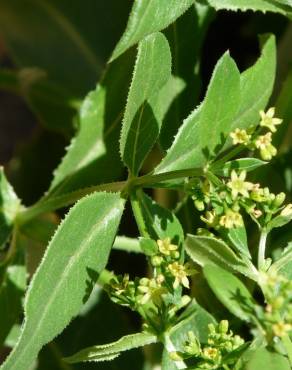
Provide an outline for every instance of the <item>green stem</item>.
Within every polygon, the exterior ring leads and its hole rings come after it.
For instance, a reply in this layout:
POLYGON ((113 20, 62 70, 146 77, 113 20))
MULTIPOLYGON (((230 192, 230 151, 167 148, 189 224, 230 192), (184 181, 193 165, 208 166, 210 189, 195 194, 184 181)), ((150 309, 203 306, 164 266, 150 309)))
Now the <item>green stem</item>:
POLYGON ((149 175, 142 176, 132 180, 134 186, 142 186, 151 185, 165 181, 188 177, 204 176, 204 172, 203 169, 197 168, 194 169, 191 169, 172 171, 159 174, 149 175))
POLYGON ((113 249, 119 250, 131 253, 143 253, 140 247, 138 239, 136 239, 124 236, 116 236, 116 238, 113 245, 113 249))
POLYGON ((292 343, 290 338, 288 334, 285 335, 281 338, 283 339, 281 339, 284 346, 286 350, 289 360, 291 367, 292 365, 292 343))
POLYGON ((174 171, 153 175, 147 175, 136 178, 132 178, 127 181, 116 182, 94 186, 82 189, 62 195, 52 197, 48 196, 42 199, 33 206, 25 209, 17 215, 17 220, 18 226, 28 222, 32 219, 43 213, 49 212, 61 208, 66 207, 73 204, 81 198, 94 192, 99 191, 108 191, 115 192, 119 191, 127 193, 133 188, 146 186, 169 180, 188 177, 198 176, 202 176, 204 173, 202 169, 189 169, 174 171))
POLYGON ((268 234, 265 229, 262 229, 260 237, 258 252, 258 269, 261 270, 264 268, 265 264, 265 253, 267 236, 268 234))
POLYGON ((121 191, 125 186, 127 182, 123 181, 122 182, 118 182, 94 186, 82 189, 62 195, 50 198, 49 197, 44 198, 37 203, 31 207, 25 209, 17 215, 17 224, 20 225, 24 224, 28 222, 32 219, 44 213, 48 212, 71 205, 83 197, 97 191, 113 191, 111 192, 121 191))

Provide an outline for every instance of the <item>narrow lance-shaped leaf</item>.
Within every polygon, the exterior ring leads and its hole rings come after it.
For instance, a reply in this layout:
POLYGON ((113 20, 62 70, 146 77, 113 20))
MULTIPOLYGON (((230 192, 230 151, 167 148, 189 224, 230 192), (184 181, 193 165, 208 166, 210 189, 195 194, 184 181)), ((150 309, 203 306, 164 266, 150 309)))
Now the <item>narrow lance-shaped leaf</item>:
MULTIPOLYGON (((276 50, 275 37, 272 35, 265 35, 260 38, 262 49, 261 55, 257 62, 251 67, 242 73, 240 77, 240 88, 241 96, 239 109, 235 118, 232 123, 231 130, 238 128, 247 128, 257 124, 260 118, 259 113, 260 110, 264 110, 268 102, 272 92, 274 83, 276 67, 276 50)), ((231 145, 231 140, 226 144, 231 145)))
POLYGON ((226 233, 227 237, 230 241, 232 244, 234 249, 238 252, 250 259, 251 259, 251 257, 248 246, 247 235, 245 226, 244 225, 239 227, 228 229, 226 233))
POLYGON ((285 214, 280 214, 275 217, 269 222, 268 221, 267 227, 266 225, 268 231, 270 231, 275 228, 281 227, 289 223, 292 219, 292 212, 288 212, 285 214))
POLYGON ((181 94, 174 100, 164 120, 159 138, 159 142, 163 149, 168 149, 171 145, 174 137, 183 120, 192 110, 198 100, 202 85, 200 73, 200 59, 201 49, 210 23, 215 13, 214 9, 205 4, 194 1, 194 4, 180 17, 165 30, 165 34, 169 42, 171 50, 173 63, 172 71, 175 76, 180 77, 185 83, 185 87, 181 94))
POLYGON ((71 143, 64 158, 54 173, 54 177, 49 190, 49 196, 67 192, 87 186, 95 185, 97 180, 101 182, 107 182, 116 179, 121 173, 123 166, 119 156, 118 145, 123 110, 126 103, 127 91, 130 82, 132 70, 134 63, 134 55, 133 51, 129 51, 115 62, 111 64, 106 72, 102 81, 98 84, 96 89, 88 94, 83 103, 80 110, 80 125, 78 133, 71 143), (114 166, 115 171, 111 171, 114 166))
POLYGON ((212 6, 217 10, 223 9, 236 11, 238 10, 245 11, 250 10, 266 12, 273 12, 282 14, 287 15, 292 11, 291 5, 290 7, 285 6, 282 0, 282 5, 280 1, 258 0, 208 0, 208 3, 212 6))
POLYGON ((175 243, 180 244, 184 241, 184 233, 181 225, 174 213, 158 204, 148 196, 144 193, 142 191, 138 191, 135 196, 132 197, 131 201, 133 210, 141 235, 151 238, 155 240, 160 239, 164 239, 168 237, 175 243))
MULTIPOLYGON (((90 297, 80 311, 78 316, 64 331, 61 335, 57 337, 54 341, 60 348, 60 357, 68 356, 72 354, 77 353, 80 349, 89 347, 96 343, 112 343, 123 336, 131 330, 129 326, 129 321, 124 309, 110 302, 108 295, 99 284, 96 284, 90 297)), ((141 364, 143 357, 141 350, 123 352, 122 356, 113 362, 105 362, 101 365, 88 364, 82 363, 78 365, 70 366, 59 360, 64 368, 77 370, 89 367, 99 367, 103 370, 127 369, 129 363, 133 363, 137 364, 137 370, 142 370, 141 364)), ((39 357, 42 356, 43 350, 42 350, 39 357)), ((41 366, 38 370, 43 370, 41 366)), ((52 370, 51 367, 46 370, 52 370)))
POLYGON ((154 343, 157 341, 157 337, 154 334, 146 333, 138 333, 125 336, 121 338, 117 341, 109 344, 92 346, 84 349, 77 353, 72 356, 66 358, 65 360, 70 363, 82 362, 87 361, 92 361, 97 362, 110 360, 120 355, 121 351, 122 352, 154 343))
POLYGON ((7 241, 11 233, 13 227, 13 223, 18 211, 20 207, 20 201, 14 191, 12 187, 7 180, 4 171, 3 167, 0 167, 0 248, 7 241))
POLYGON ((144 159, 154 144, 158 136, 162 124, 163 112, 162 106, 158 98, 160 90, 170 78, 171 68, 171 58, 169 46, 165 37, 160 33, 156 33, 149 36, 140 42, 133 75, 124 116, 120 142, 120 148, 122 159, 133 175, 137 175, 144 159))
POLYGON ((237 256, 235 253, 227 244, 220 240, 211 237, 201 236, 188 235, 186 239, 185 244, 186 251, 193 261, 203 267, 207 265, 213 265, 223 267, 223 268, 233 272, 239 272, 245 275, 254 280, 258 279, 257 278, 257 272, 249 259, 243 256, 237 256))
POLYGON ((283 123, 280 126, 277 131, 273 136, 273 141, 275 146, 279 148, 283 152, 290 147, 290 135, 287 135, 288 130, 290 130, 292 119, 292 93, 291 95, 292 87, 292 67, 290 69, 287 76, 281 87, 281 91, 277 98, 276 107, 277 115, 283 119, 283 123))
POLYGON ((292 243, 290 242, 286 248, 283 251, 280 257, 274 262, 270 268, 270 270, 274 270, 283 275, 290 280, 292 279, 292 243))
POLYGON ((202 167, 217 154, 224 144, 227 135, 238 110, 240 95, 240 75, 235 63, 227 52, 218 62, 215 68, 204 100, 199 107, 188 117, 184 121, 175 138, 173 143, 165 157, 155 170, 156 174, 175 170, 202 167), (212 127, 212 135, 209 134, 212 127))
POLYGON ((229 272, 225 270, 220 267, 213 265, 206 265, 203 270, 208 283, 213 291, 217 297, 225 306, 229 311, 242 320, 248 321, 252 320, 253 313, 253 309, 256 303, 253 299, 250 293, 245 286, 239 279, 229 272))
POLYGON ((214 163, 211 167, 211 171, 218 175, 223 176, 230 176, 231 171, 233 170, 250 172, 268 163, 256 158, 239 158, 241 159, 237 159, 227 162, 224 163, 219 160, 219 161, 214 163))
POLYGON ((22 333, 19 342, 4 364, 2 365, 1 370, 19 370, 28 369, 35 359, 42 346, 50 341, 65 328, 73 317, 77 315, 79 310, 88 297, 99 274, 104 268, 107 262, 109 254, 119 223, 122 214, 124 203, 119 194, 113 193, 94 193, 78 202, 70 211, 57 230, 55 235, 49 245, 42 262, 31 282, 25 301, 25 320, 22 333))
POLYGON ((127 49, 141 40, 151 33, 159 31, 165 28, 188 9, 193 4, 193 0, 136 0, 134 3, 125 32, 116 47, 111 58, 111 61, 115 59, 127 49))
POLYGON ((0 315, 1 319, 0 334, 0 346, 1 346, 15 323, 17 323, 22 311, 22 301, 24 294, 26 286, 26 268, 21 262, 16 260, 14 263, 7 267, 3 279, 3 281, 0 287, 0 315))

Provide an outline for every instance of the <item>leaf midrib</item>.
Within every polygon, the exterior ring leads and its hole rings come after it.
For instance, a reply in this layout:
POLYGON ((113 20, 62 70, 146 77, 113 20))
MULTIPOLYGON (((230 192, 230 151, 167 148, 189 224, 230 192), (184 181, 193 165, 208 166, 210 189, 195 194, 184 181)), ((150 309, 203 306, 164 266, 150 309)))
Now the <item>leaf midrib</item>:
MULTIPOLYGON (((78 253, 74 255, 74 261, 72 256, 69 261, 73 259, 73 262, 69 262, 66 267, 63 271, 58 283, 51 297, 47 303, 45 308, 42 312, 41 318, 39 319, 37 324, 34 328, 34 333, 30 337, 30 338, 26 343, 24 347, 22 347, 22 353, 30 346, 34 343, 34 339, 37 338, 37 335, 40 329, 41 325, 45 318, 48 312, 51 305, 57 294, 62 287, 62 281, 67 277, 71 270, 76 264, 77 257, 82 255, 87 249, 88 244, 92 239, 96 233, 96 232, 100 230, 100 225, 113 218, 119 214, 119 208, 112 208, 111 206, 110 212, 106 212, 100 217, 100 221, 95 224, 91 229, 88 236, 81 245, 78 253)), ((29 314, 26 319, 26 322, 23 331, 23 335, 25 332, 25 330, 28 324, 26 323, 30 321, 29 314)), ((26 337, 24 335, 21 338, 22 342, 26 337)), ((19 360, 22 356, 18 356, 16 364, 19 360)), ((33 290, 33 285, 34 281, 33 280, 31 287, 33 290)), ((16 349, 21 342, 21 341, 17 345, 16 349)), ((41 346, 44 344, 43 342, 41 346)), ((34 316, 34 314, 31 315, 34 316)))

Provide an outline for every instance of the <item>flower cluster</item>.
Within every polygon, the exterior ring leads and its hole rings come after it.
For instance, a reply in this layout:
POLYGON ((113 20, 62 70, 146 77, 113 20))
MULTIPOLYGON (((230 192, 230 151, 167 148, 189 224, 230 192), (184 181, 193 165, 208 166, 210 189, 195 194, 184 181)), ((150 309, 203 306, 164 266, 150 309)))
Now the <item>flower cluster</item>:
POLYGON ((201 220, 210 228, 218 230, 221 228, 229 229, 243 226, 243 222, 242 211, 249 215, 260 227, 264 227, 279 211, 282 216, 292 212, 292 205, 287 205, 284 209, 282 205, 285 199, 285 193, 272 194, 267 187, 263 188, 257 183, 252 183, 246 180, 246 171, 237 172, 232 169, 230 178, 226 180, 220 180, 215 184, 209 180, 207 186, 205 181, 198 180, 191 189, 191 193, 195 205, 199 211, 206 210, 205 214, 201 216, 201 220))
POLYGON ((241 144, 246 146, 252 150, 258 149, 263 160, 271 160, 273 156, 275 156, 277 152, 276 148, 272 144, 272 133, 276 132, 276 126, 282 123, 282 119, 274 117, 275 113, 275 108, 273 107, 266 112, 262 111, 259 112, 261 120, 259 124, 260 128, 264 128, 269 131, 259 135, 259 130, 255 131, 253 127, 251 127, 248 133, 245 129, 236 128, 233 132, 229 133, 234 145, 241 144))
POLYGON ((227 320, 223 320, 218 325, 210 324, 208 326, 209 333, 207 343, 202 346, 193 332, 188 332, 188 339, 184 345, 182 351, 178 353, 178 352, 171 353, 171 357, 174 361, 187 360, 190 362, 190 368, 205 370, 209 369, 218 370, 224 369, 226 365, 231 367, 234 366, 240 355, 241 354, 240 347, 244 350, 244 341, 239 335, 234 335, 232 331, 229 331, 229 324, 227 320), (236 350, 237 355, 232 357, 232 353, 236 350))
POLYGON ((190 302, 191 298, 187 295, 182 295, 183 288, 190 288, 189 277, 196 272, 191 262, 183 263, 181 254, 178 246, 172 243, 170 237, 156 242, 150 239, 146 239, 146 254, 150 257, 150 261, 153 271, 153 276, 150 278, 146 277, 130 280, 128 275, 113 277, 109 284, 105 288, 108 292, 110 297, 114 302, 132 309, 140 313, 145 320, 146 324, 153 330, 158 330, 159 327, 169 324, 174 317, 176 312, 190 302), (163 324, 160 320, 164 320, 163 324))
POLYGON ((260 284, 265 297, 266 304, 265 307, 256 307, 256 316, 261 324, 263 333, 269 343, 277 337, 280 338, 287 334, 292 334, 292 282, 272 269, 265 273, 261 273, 260 284))

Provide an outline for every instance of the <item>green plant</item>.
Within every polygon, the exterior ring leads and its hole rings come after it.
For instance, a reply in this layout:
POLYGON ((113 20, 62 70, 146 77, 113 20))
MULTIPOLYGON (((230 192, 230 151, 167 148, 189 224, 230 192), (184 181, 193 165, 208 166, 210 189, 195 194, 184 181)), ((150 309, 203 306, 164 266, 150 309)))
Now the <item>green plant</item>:
MULTIPOLYGON (((19 61, 32 59, 38 68, 20 73, 2 71, 0 86, 19 92, 50 129, 56 124, 51 109, 69 121, 78 109, 79 128, 54 174, 49 189, 41 199, 29 207, 24 206, 5 177, 3 167, 0 173, 1 246, 0 283, 1 343, 13 348, 0 368, 4 370, 23 370, 51 365, 49 361, 35 363, 42 348, 51 342, 51 358, 56 357, 55 369, 74 369, 77 363, 114 361, 125 351, 145 347, 145 360, 125 361, 124 367, 152 369, 157 365, 166 370, 179 369, 256 370, 262 365, 269 370, 292 369, 292 284, 291 279, 292 253, 291 244, 284 248, 268 244, 268 237, 274 243, 277 229, 282 227, 288 240, 291 236, 285 227, 292 220, 292 205, 289 201, 289 186, 278 192, 260 183, 254 174, 279 160, 286 179, 290 176, 287 150, 282 144, 291 116, 291 75, 287 80, 274 107, 268 105, 273 90, 276 66, 276 43, 273 34, 260 35, 261 54, 252 66, 241 73, 228 51, 216 63, 204 97, 194 110, 193 97, 199 101, 199 55, 206 28, 214 14, 214 9, 268 11, 292 17, 292 1, 251 0, 247 1, 137 0, 133 5, 126 30, 112 53, 105 71, 96 88, 80 101, 92 78, 99 77, 92 69, 98 61, 83 40, 91 37, 74 33, 66 22, 57 17, 54 28, 65 27, 69 37, 80 46, 77 65, 85 68, 84 80, 80 87, 69 69, 64 72, 61 66, 45 66, 55 78, 46 80, 40 70, 46 63, 37 59, 32 50, 24 59, 18 33, 11 31, 7 22, 21 3, 2 0, 3 15, 0 14, 0 28, 19 61), (102 290, 110 297, 97 320, 105 324, 106 310, 114 310, 112 302, 138 314, 142 329, 135 333, 130 332, 111 343, 86 347, 82 341, 74 354, 70 347, 64 350, 66 357, 62 360, 56 343, 51 341, 62 332, 74 317, 88 317, 88 329, 93 321, 89 313, 92 304, 102 308, 102 290), (122 265, 123 275, 106 266, 112 249, 138 254, 146 258, 147 270, 143 276, 131 276, 122 265), (189 64, 180 43, 186 36, 195 14, 197 21, 195 58, 189 64), (139 233, 135 239, 117 234, 123 213, 129 204, 139 233), (169 208, 160 204, 155 197, 160 190, 168 196, 169 208), (59 225, 53 212, 72 206, 59 225), (24 294, 24 321, 19 327, 24 294), (43 256, 35 249, 45 245, 46 250, 43 256), (34 269, 30 265, 30 259, 34 259, 34 269), (26 289, 27 275, 31 281, 26 289)), ((26 0, 25 11, 35 10, 44 18, 63 6, 55 2, 26 0)), ((70 123, 57 129, 69 136, 73 129, 70 123)), ((25 16, 20 24, 28 22, 25 16)))

